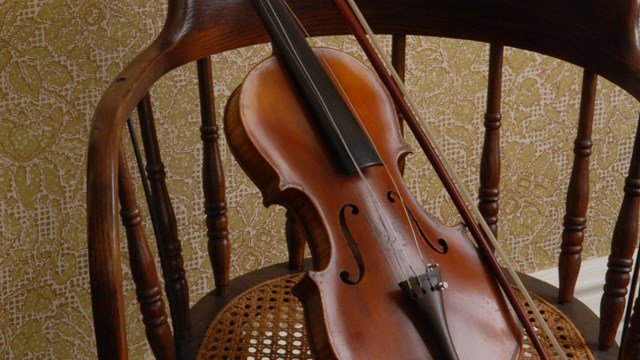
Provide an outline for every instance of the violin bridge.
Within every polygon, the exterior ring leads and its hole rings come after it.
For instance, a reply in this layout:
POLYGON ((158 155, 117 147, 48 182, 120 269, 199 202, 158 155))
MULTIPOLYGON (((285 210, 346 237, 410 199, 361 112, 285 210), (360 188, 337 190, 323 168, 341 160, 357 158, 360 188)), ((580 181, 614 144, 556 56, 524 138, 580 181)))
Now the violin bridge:
POLYGON ((458 356, 454 347, 447 323, 443 303, 443 290, 447 288, 447 283, 442 281, 440 267, 436 264, 428 264, 425 273, 416 277, 411 277, 407 280, 400 283, 399 285, 405 294, 409 298, 432 335, 436 349, 440 356, 439 358, 449 360, 457 360, 458 356))

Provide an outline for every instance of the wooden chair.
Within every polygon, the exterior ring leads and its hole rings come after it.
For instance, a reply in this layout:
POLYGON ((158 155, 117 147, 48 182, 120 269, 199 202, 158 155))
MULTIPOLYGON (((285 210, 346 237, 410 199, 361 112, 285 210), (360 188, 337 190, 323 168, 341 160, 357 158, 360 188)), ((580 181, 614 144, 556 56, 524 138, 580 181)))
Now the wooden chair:
MULTIPOLYGON (((119 206, 127 233, 131 267, 149 343, 157 358, 192 357, 217 307, 262 279, 255 275, 235 287, 229 285, 229 243, 226 213, 224 179, 218 149, 218 127, 214 118, 213 85, 209 55, 269 41, 248 0, 171 0, 169 6, 167 22, 157 39, 125 67, 105 92, 96 110, 91 129, 88 158, 87 207, 91 289, 96 340, 100 358, 126 358, 127 353, 117 212, 119 206), (190 310, 188 292, 175 218, 164 178, 165 172, 158 145, 149 93, 151 86, 167 72, 197 61, 202 117, 201 131, 204 151, 203 190, 209 240, 209 253, 215 275, 216 290, 190 310), (121 140, 126 121, 137 106, 143 138, 150 198, 173 330, 169 326, 158 275, 143 230, 121 140)), ((393 34, 394 62, 402 74, 405 35, 424 35, 475 40, 491 44, 485 143, 483 150, 480 183, 480 208, 493 229, 497 229, 500 166, 499 151, 501 74, 503 46, 511 46, 552 56, 584 68, 583 93, 572 178, 567 197, 567 208, 560 260, 560 303, 570 303, 580 263, 588 193, 588 161, 596 78, 601 75, 640 100, 640 52, 637 35, 638 3, 630 0, 559 1, 547 0, 508 2, 497 0, 452 0, 448 1, 368 0, 359 3, 376 33, 393 34)), ((620 212, 613 237, 602 307, 600 347, 607 350, 615 345, 613 338, 623 310, 637 233, 640 186, 640 140, 636 137, 620 212)), ((311 36, 348 34, 347 29, 329 0, 298 0, 290 3, 311 36)), ((303 243, 296 233, 295 219, 289 217, 287 240, 290 246, 290 266, 294 272, 301 267, 303 243)), ((636 313, 625 346, 625 359, 635 358, 639 355, 640 323, 636 313)), ((280 267, 265 277, 290 272, 280 267)))

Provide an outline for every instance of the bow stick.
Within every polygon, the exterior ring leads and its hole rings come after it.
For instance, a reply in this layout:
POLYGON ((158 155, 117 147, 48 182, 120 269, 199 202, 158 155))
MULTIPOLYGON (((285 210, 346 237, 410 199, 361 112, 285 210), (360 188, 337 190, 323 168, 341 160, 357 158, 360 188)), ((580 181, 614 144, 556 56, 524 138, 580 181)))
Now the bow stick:
POLYGON ((494 273, 499 284, 512 306, 538 353, 542 359, 548 359, 541 342, 527 316, 517 299, 509 283, 489 245, 491 243, 500 257, 509 273, 529 304, 540 327, 547 336, 555 350, 562 360, 566 360, 565 355, 516 272, 511 265, 508 258, 498 245, 495 237, 476 207, 468 204, 474 204, 470 196, 445 158, 441 158, 438 154, 442 152, 424 126, 424 121, 418 118, 415 105, 408 96, 404 86, 388 60, 384 59, 386 65, 378 54, 382 53, 373 33, 353 0, 333 0, 348 24, 378 74, 390 93, 404 118, 433 167, 473 236, 485 261, 494 273))

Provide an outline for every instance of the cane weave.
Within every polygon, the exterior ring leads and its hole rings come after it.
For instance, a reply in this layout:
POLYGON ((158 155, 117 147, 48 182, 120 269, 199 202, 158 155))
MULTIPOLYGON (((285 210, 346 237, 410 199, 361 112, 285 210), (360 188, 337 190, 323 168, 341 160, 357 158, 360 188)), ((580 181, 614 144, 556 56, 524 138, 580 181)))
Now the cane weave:
MULTIPOLYGON (((292 287, 301 279, 302 273, 280 277, 251 288, 226 305, 211 322, 201 345, 196 359, 270 360, 290 360, 313 359, 307 342, 302 303, 292 294, 292 287)), ((535 295, 530 294, 564 350, 567 358, 593 360, 593 356, 581 334, 564 314, 551 304, 535 295)), ((524 334, 518 360, 539 359, 528 337, 524 334)), ((548 339, 541 335, 542 343, 549 352, 550 359, 560 358, 553 353, 548 339)), ((516 293, 528 314, 533 313, 517 288, 516 293)), ((531 314, 530 320, 535 326, 536 322, 531 314)))
MULTIPOLYGON (((569 359, 575 359, 594 360, 593 355, 582 335, 579 331, 567 317, 563 313, 550 303, 531 292, 530 294, 538 309, 565 353, 565 356, 569 359)), ((519 290, 514 288, 515 294, 518 298, 540 338, 551 359, 560 359, 558 354, 553 353, 552 346, 548 339, 536 325, 537 322, 534 317, 530 306, 526 301, 519 290)), ((539 359, 539 358, 528 336, 525 333, 518 360, 539 359)))

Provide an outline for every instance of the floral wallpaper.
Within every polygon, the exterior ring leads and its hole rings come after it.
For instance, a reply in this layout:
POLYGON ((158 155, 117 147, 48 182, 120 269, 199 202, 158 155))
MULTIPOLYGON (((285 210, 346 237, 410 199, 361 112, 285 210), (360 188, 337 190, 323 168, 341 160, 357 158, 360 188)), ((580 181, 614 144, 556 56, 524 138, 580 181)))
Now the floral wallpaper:
MULTIPOLYGON (((85 220, 85 173, 88 130, 93 111, 104 89, 124 66, 158 34, 164 21, 166 6, 164 1, 44 0, 0 0, 0 229, 0 352, 3 358, 28 359, 95 359, 95 350, 88 280, 85 220)), ((503 164, 500 223, 500 240, 519 270, 528 272, 554 266, 557 256, 578 111, 581 69, 551 58, 507 48, 505 62, 502 140, 503 164)), ((488 46, 480 43, 411 37, 407 79, 425 118, 467 186, 475 192, 483 128, 488 46)), ((213 287, 207 256, 201 193, 199 124, 194 65, 171 72, 155 86, 152 93, 169 184, 180 229, 193 301, 213 287)), ((600 81, 594 128, 594 148, 591 173, 592 195, 584 257, 605 256, 620 199, 623 179, 627 169, 638 109, 635 101, 605 81, 600 81)), ((282 210, 263 209, 258 191, 235 164, 226 146, 221 147, 227 178, 230 227, 233 244, 233 276, 285 259, 282 210)), ((459 220, 427 163, 416 154, 408 162, 407 180, 415 194, 430 212, 452 225, 459 220)), ((238 50, 213 58, 219 117, 229 94, 256 61, 270 54, 265 46, 238 50)), ((131 280, 125 284, 131 358, 149 358, 131 280)), ((356 52, 354 42, 340 38, 321 40, 325 44, 356 52)), ((129 279, 128 264, 123 264, 125 278, 129 279)))

